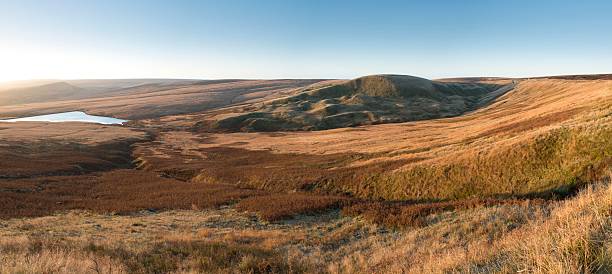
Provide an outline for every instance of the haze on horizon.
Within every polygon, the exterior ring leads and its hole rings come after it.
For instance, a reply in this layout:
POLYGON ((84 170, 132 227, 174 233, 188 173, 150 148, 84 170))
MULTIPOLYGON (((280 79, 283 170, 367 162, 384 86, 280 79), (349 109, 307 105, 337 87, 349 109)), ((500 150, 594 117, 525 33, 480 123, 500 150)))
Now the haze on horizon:
POLYGON ((207 79, 230 78, 351 78, 363 75, 385 73, 408 74, 431 78, 470 76, 495 76, 518 77, 545 75, 612 73, 612 36, 606 35, 612 27, 611 1, 427 1, 256 1, 88 1, 63 0, 53 1, 0 1, 0 81, 36 79, 167 78, 188 78, 207 79))

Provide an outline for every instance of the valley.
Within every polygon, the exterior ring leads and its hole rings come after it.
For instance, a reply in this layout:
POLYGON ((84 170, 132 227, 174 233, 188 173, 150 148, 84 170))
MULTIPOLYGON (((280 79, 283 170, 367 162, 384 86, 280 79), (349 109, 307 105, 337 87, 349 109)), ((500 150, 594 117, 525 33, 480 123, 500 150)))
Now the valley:
POLYGON ((434 80, 398 75, 371 75, 349 80, 140 80, 86 80, 19 87, 18 93, 1 90, 0 119, 73 111, 131 120, 123 125, 35 122, 0 123, 0 272, 20 272, 27 265, 43 272, 57 268, 67 272, 118 273, 218 272, 223 273, 374 273, 515 272, 525 269, 555 272, 566 269, 609 272, 612 251, 610 167, 612 163, 612 81, 605 75, 529 78, 461 78, 434 80), (562 254, 580 247, 590 269, 562 254), (559 243, 561 233, 571 233, 571 238, 559 243), (42 92, 50 97, 34 96, 42 92))

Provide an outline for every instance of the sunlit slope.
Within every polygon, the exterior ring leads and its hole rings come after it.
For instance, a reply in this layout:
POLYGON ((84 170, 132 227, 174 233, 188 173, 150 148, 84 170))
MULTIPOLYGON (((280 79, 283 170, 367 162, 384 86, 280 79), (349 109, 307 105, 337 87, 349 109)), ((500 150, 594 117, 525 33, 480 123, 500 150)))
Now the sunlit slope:
POLYGON ((241 133, 220 134, 179 132, 168 132, 160 135, 160 142, 153 146, 138 149, 141 167, 182 174, 185 179, 232 182, 280 191, 299 189, 345 194, 366 198, 430 200, 482 196, 512 195, 516 196, 566 194, 574 187, 597 176, 610 165, 612 154, 612 80, 587 80, 534 79, 520 81, 513 90, 498 98, 489 106, 458 117, 424 121, 348 128, 311 132, 241 133), (181 160, 180 164, 170 159, 168 155, 181 160))

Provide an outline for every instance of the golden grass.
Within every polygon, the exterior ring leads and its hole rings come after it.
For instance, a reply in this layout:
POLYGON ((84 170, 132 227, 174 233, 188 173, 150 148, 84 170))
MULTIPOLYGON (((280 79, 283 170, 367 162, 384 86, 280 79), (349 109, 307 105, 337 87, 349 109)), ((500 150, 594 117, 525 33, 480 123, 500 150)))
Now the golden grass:
MULTIPOLYGON (((279 153, 329 154, 350 152, 367 154, 384 152, 378 157, 401 154, 405 157, 413 156, 413 150, 418 149, 425 153, 418 154, 432 160, 443 159, 450 155, 461 155, 463 151, 476 149, 482 145, 489 147, 511 144, 519 140, 527 139, 540 132, 559 127, 559 123, 566 120, 554 121, 546 127, 537 127, 520 133, 502 131, 488 137, 482 134, 491 130, 549 114, 569 111, 574 109, 593 110, 600 106, 609 111, 612 98, 612 81, 525 80, 519 83, 516 88, 494 101, 491 105, 460 117, 394 124, 387 124, 354 128, 347 128, 313 132, 251 133, 203 134, 207 142, 193 142, 200 137, 184 132, 169 132, 163 136, 166 141, 191 139, 190 145, 201 148, 221 146, 257 150, 270 150, 279 153)), ((193 115, 177 121, 177 125, 189 126, 197 122, 199 115, 193 115)))
MULTIPOLYGON (((608 177, 604 181, 582 191, 576 197, 550 206, 517 206, 494 208, 469 212, 450 223, 438 220, 426 227, 411 231, 399 241, 388 247, 383 247, 365 255, 358 252, 352 256, 368 258, 360 266, 351 266, 362 270, 390 273, 443 273, 450 272, 473 273, 608 273, 612 267, 612 186, 608 177)), ((344 260, 355 260, 353 257, 344 260)))
POLYGON ((499 243, 494 251, 489 253, 487 258, 483 260, 474 260, 463 269, 473 272, 487 272, 491 271, 502 272, 555 273, 612 273, 612 185, 608 176, 605 183, 592 186, 583 191, 575 198, 564 202, 552 212, 551 216, 544 221, 532 222, 524 229, 508 236, 499 243))

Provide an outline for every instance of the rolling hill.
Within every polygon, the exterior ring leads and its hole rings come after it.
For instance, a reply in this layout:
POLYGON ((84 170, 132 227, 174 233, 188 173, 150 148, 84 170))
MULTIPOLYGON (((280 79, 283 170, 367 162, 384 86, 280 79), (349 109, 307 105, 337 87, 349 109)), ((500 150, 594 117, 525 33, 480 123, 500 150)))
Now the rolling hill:
POLYGON ((511 88, 511 81, 505 84, 452 82, 439 82, 411 76, 399 75, 372 75, 326 86, 317 86, 304 88, 287 97, 221 111, 197 126, 202 130, 231 131, 277 131, 300 130, 318 130, 374 124, 432 119, 457 116, 482 106, 511 88))
POLYGON ((69 84, 65 82, 56 82, 39 86, 11 89, 0 91, 0 106, 17 105, 21 105, 31 103, 47 102, 72 99, 86 96, 86 90, 69 84))

